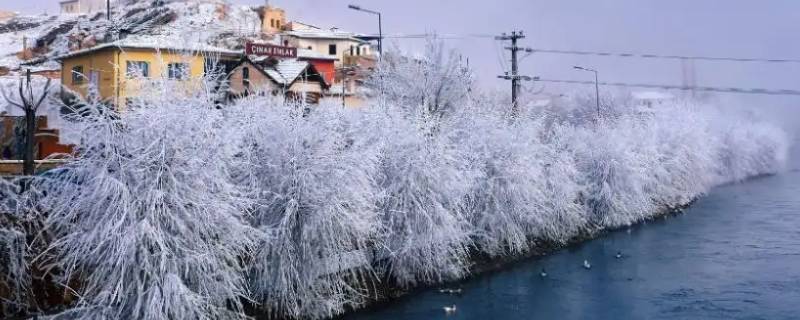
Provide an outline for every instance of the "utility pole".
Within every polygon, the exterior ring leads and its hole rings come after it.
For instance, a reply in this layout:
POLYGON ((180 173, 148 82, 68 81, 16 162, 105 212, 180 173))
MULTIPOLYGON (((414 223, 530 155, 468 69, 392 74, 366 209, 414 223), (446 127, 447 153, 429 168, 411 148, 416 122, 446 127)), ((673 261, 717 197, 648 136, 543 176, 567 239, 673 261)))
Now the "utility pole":
POLYGON ((110 0, 107 0, 107 20, 111 21, 111 13, 110 4, 110 0))
POLYGON ((511 75, 507 72, 502 76, 498 76, 498 78, 512 81, 512 118, 515 118, 519 114, 518 99, 522 80, 529 81, 535 80, 535 78, 519 75, 518 56, 518 51, 533 52, 532 48, 525 48, 517 46, 518 40, 525 38, 525 37, 522 31, 512 31, 510 35, 504 33, 500 36, 495 38, 496 40, 505 41, 511 41, 511 46, 504 49, 511 51, 511 75))
POLYGON ((580 66, 574 66, 573 69, 594 73, 595 79, 596 98, 597 118, 598 122, 601 116, 600 111, 600 105, 599 84, 599 80, 598 71, 594 69, 582 67, 580 66))

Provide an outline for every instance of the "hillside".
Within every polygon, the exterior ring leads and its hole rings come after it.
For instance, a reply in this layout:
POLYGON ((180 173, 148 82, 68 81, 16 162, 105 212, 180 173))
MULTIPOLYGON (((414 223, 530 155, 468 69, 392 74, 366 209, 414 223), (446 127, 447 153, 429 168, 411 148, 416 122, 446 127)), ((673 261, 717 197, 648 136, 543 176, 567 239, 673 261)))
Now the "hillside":
POLYGON ((224 1, 136 1, 128 0, 120 3, 112 13, 112 19, 107 21, 105 13, 75 16, 64 15, 60 16, 47 15, 19 16, 0 26, 0 66, 14 70, 27 61, 19 54, 22 50, 25 40, 30 51, 27 58, 33 58, 27 63, 34 65, 48 61, 71 50, 126 38, 132 35, 159 35, 166 41, 184 43, 203 43, 232 48, 240 46, 244 37, 260 37, 260 19, 256 9, 248 6, 232 5, 224 1))

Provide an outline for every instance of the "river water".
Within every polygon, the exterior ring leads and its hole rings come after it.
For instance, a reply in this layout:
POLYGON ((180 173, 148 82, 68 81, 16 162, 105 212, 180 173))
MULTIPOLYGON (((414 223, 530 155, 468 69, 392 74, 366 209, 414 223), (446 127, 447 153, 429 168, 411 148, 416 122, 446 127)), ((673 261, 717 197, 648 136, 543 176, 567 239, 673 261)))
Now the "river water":
POLYGON ((476 277, 455 286, 463 288, 462 296, 441 295, 436 289, 425 290, 384 306, 356 313, 344 318, 351 320, 390 319, 800 319, 800 162, 799 152, 794 152, 789 168, 785 173, 716 188, 682 214, 609 234, 581 245, 565 249, 547 257, 518 263, 504 270, 476 277), (456 313, 446 314, 442 306, 457 305, 456 313), (582 267, 584 259, 593 265, 589 271, 582 267), (545 279, 539 275, 543 267, 549 275, 545 279), (618 250, 624 254, 622 259, 614 258, 618 250))

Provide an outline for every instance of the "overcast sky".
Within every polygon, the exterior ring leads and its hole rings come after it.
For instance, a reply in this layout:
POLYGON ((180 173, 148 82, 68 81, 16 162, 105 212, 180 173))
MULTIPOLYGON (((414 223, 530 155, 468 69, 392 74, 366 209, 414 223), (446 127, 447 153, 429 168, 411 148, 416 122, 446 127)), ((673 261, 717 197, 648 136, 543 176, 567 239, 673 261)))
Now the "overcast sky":
MULTIPOLYGON (((384 32, 390 36, 429 33, 470 37, 444 40, 468 58, 485 86, 502 89, 507 84, 493 78, 503 71, 502 65, 508 66, 508 55, 500 49, 503 45, 491 39, 470 36, 524 30, 527 36, 520 44, 530 47, 598 51, 656 53, 660 54, 800 59, 800 1, 796 0, 546 0, 505 0, 485 1, 457 0, 271 0, 272 4, 286 8, 290 20, 299 20, 320 26, 335 26, 352 31, 365 33, 376 32, 376 22, 373 16, 346 9, 348 2, 384 12, 384 32)), ((538 53, 525 59, 521 65, 522 74, 547 78, 590 80, 590 75, 573 70, 572 64, 597 68, 603 81, 682 85, 681 63, 677 61, 558 55, 538 53)), ((697 85, 710 86, 800 90, 800 64, 782 64, 711 62, 698 62, 696 66, 697 85)), ((719 103, 748 107, 766 115, 780 115, 781 121, 798 123, 800 96, 761 96, 734 94, 719 94, 719 103)), ((0 7, 32 13, 57 11, 57 0, 0 0, 0 7)), ((396 39, 390 41, 410 50, 421 47, 420 40, 396 39)), ((559 91, 567 88, 546 85, 545 90, 559 91)), ((233 1, 243 4, 263 4, 265 1, 233 1)))

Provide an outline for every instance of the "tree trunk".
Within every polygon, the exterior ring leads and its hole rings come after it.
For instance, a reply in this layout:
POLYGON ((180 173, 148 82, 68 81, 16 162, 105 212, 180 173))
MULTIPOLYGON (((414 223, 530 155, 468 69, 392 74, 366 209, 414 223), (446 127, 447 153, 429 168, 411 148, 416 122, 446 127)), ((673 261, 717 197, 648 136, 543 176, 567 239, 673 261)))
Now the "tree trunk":
POLYGON ((36 124, 36 118, 35 111, 29 109, 25 111, 26 133, 25 146, 25 151, 23 157, 23 174, 26 176, 31 176, 35 174, 34 152, 36 124))

